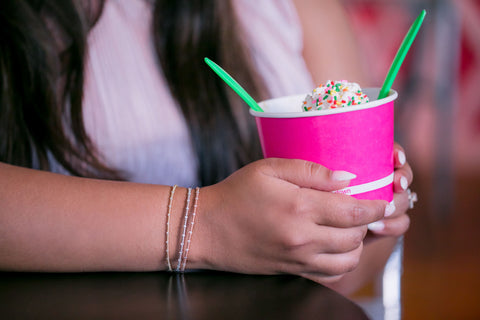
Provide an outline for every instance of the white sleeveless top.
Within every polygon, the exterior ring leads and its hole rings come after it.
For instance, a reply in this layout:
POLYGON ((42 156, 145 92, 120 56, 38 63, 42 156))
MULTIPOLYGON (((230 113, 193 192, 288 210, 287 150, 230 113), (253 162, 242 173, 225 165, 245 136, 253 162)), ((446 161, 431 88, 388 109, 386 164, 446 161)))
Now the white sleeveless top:
MULTIPOLYGON (((107 0, 101 18, 90 34, 84 98, 84 119, 87 132, 107 161, 108 165, 126 172, 129 181, 170 185, 176 184, 185 187, 198 185, 197 161, 182 113, 175 105, 161 72, 154 72, 158 67, 151 38, 151 3, 147 0, 107 0)), ((235 7, 245 32, 257 67, 273 97, 289 94, 308 92, 314 87, 302 57, 302 33, 295 9, 290 0, 234 0, 235 7)))

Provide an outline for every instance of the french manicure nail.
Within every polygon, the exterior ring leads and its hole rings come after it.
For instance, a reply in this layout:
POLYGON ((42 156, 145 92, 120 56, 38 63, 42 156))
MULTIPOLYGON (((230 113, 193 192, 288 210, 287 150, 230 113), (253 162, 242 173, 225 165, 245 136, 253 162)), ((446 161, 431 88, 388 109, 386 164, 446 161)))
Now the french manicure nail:
POLYGON ((336 181, 344 181, 351 180, 357 177, 356 176, 356 175, 352 173, 346 171, 342 171, 338 170, 340 171, 333 171, 332 175, 332 179, 336 181))
POLYGON ((396 208, 394 203, 393 201, 389 203, 388 203, 385 209, 385 215, 383 216, 387 217, 391 215, 395 212, 396 208))
POLYGON ((406 162, 406 156, 404 152, 400 150, 397 153, 398 160, 401 165, 403 166, 406 162))
POLYGON ((400 179, 400 185, 403 190, 406 190, 408 187, 408 181, 406 177, 402 176, 400 179))
POLYGON ((380 231, 384 229, 385 227, 384 223, 381 221, 378 221, 368 224, 368 229, 372 231, 380 231))

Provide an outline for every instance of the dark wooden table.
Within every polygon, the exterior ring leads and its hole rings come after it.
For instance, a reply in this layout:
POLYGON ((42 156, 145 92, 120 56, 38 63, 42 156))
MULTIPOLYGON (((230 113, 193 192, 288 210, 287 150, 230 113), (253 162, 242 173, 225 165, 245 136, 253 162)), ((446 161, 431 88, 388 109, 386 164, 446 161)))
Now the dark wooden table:
POLYGON ((194 272, 180 275, 161 272, 151 273, 87 273, 65 274, 0 272, 0 319, 206 319, 333 319, 368 319, 362 309, 348 299, 325 287, 305 279, 293 276, 255 276, 215 272, 194 272))

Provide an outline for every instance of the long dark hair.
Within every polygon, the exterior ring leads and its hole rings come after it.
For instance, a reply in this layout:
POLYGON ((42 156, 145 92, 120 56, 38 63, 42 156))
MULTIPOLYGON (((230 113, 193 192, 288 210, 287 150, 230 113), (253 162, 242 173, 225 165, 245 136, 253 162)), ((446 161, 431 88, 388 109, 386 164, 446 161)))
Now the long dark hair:
MULTIPOLYGON (((36 0, 8 1, 0 1, 0 161, 22 166, 49 170, 52 157, 73 175, 98 178, 119 179, 124 177, 122 173, 105 165, 85 131, 82 116, 82 101, 84 72, 84 58, 87 47, 87 34, 101 14, 104 1, 60 0, 36 0)), ((248 109, 208 68, 203 61, 203 57, 210 57, 235 75, 256 98, 260 99, 264 90, 261 82, 251 66, 248 53, 243 46, 231 1, 223 0, 156 0, 153 23, 154 40, 159 62, 173 96, 182 110, 189 125, 191 136, 199 161, 199 175, 202 185, 214 183, 225 177, 239 167, 260 157, 260 150, 251 118, 247 115, 248 109)))

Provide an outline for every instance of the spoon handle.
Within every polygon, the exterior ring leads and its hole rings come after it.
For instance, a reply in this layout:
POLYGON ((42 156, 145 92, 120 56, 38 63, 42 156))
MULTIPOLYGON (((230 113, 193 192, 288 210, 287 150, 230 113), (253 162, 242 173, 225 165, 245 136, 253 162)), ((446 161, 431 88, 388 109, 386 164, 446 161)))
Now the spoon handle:
POLYGON ((263 112, 263 111, 256 101, 244 90, 242 86, 227 73, 224 69, 219 66, 214 62, 208 58, 204 58, 204 60, 209 67, 228 85, 248 104, 252 110, 259 112, 263 112))
POLYGON ((426 14, 426 10, 422 10, 420 14, 416 19, 410 28, 396 54, 379 94, 378 99, 382 99, 388 96, 393 83, 402 64, 417 34, 422 24, 426 14))

